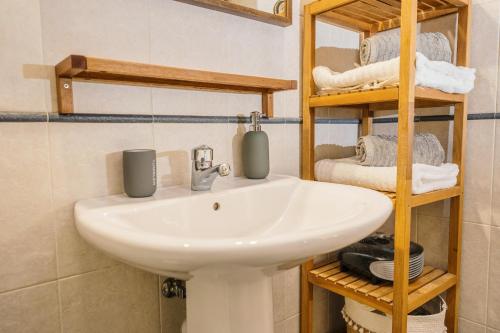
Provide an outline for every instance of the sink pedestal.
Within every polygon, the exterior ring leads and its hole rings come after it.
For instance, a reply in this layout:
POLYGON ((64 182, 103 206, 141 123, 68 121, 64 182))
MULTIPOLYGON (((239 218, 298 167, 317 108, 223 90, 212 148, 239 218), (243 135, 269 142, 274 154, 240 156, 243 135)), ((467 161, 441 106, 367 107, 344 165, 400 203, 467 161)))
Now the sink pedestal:
POLYGON ((273 333, 272 278, 263 273, 261 269, 249 269, 238 268, 234 269, 210 269, 192 272, 194 277, 187 282, 187 333, 198 333, 202 332, 209 333, 273 333))

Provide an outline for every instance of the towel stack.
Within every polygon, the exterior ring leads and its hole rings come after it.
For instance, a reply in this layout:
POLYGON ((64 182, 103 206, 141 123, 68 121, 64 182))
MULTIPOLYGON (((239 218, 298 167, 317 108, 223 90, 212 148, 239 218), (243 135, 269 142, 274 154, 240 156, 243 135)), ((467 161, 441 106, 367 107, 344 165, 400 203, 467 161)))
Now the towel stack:
MULTIPOLYGON (((318 88, 320 94, 351 90, 380 88, 399 84, 399 65, 400 39, 399 32, 380 33, 363 40, 360 49, 360 61, 363 66, 341 73, 335 72, 324 66, 318 66, 313 69, 313 78, 318 88)), ((474 88, 475 70, 451 64, 451 57, 452 53, 449 41, 443 33, 422 33, 417 35, 417 44, 415 80, 415 84, 420 86, 438 89, 447 93, 468 93, 474 88)))
MULTIPOLYGON (((372 135, 361 137, 356 147, 356 156, 337 160, 326 159, 316 162, 315 169, 315 174, 318 181, 330 182, 365 187, 381 191, 396 192, 397 166, 397 136, 372 135)), ((459 170, 457 164, 444 163, 445 157, 444 150, 435 135, 428 133, 416 135, 414 139, 413 173, 412 194, 419 194, 435 190, 452 187, 457 184, 457 177, 459 170)))

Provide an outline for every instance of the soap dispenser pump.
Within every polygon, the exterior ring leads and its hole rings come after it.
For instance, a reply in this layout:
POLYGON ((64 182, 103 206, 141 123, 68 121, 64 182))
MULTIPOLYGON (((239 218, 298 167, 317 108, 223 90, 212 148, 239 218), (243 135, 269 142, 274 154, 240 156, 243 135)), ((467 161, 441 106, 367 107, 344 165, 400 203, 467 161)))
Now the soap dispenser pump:
POLYGON ((250 130, 243 136, 242 151, 243 172, 246 177, 252 179, 264 179, 269 173, 269 142, 267 134, 262 130, 260 124, 261 116, 260 112, 255 111, 251 113, 251 123, 250 130))

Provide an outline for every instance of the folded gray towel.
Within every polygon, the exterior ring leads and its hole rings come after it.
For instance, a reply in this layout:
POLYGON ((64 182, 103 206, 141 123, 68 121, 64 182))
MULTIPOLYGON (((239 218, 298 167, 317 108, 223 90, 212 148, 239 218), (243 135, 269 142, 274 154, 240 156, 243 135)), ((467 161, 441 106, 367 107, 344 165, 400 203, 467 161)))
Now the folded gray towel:
MULTIPOLYGON (((359 138, 356 148, 356 157, 361 165, 370 166, 396 166, 397 162, 397 136, 379 135, 371 135, 359 138)), ((413 163, 418 163, 439 166, 444 162, 445 158, 444 150, 436 136, 430 133, 415 134, 413 145, 413 163)))
MULTIPOLYGON (((391 31, 377 34, 362 41, 360 48, 360 60, 362 65, 365 65, 391 59, 399 56, 400 46, 400 35, 399 31, 391 31)), ((418 33, 416 39, 416 50, 424 55, 430 60, 436 60, 450 62, 452 53, 450 43, 447 37, 440 32, 430 33, 418 33)))

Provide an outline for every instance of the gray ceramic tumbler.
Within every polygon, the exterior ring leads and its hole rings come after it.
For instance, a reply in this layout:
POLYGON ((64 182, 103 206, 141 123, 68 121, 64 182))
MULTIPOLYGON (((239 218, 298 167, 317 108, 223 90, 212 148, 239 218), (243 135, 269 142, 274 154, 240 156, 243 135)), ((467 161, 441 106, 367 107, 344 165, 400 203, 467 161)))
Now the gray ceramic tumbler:
POLYGON ((136 149, 132 150, 127 150, 123 151, 123 164, 124 186, 126 194, 131 197, 145 197, 152 196, 156 190, 156 151, 149 149, 136 149))

